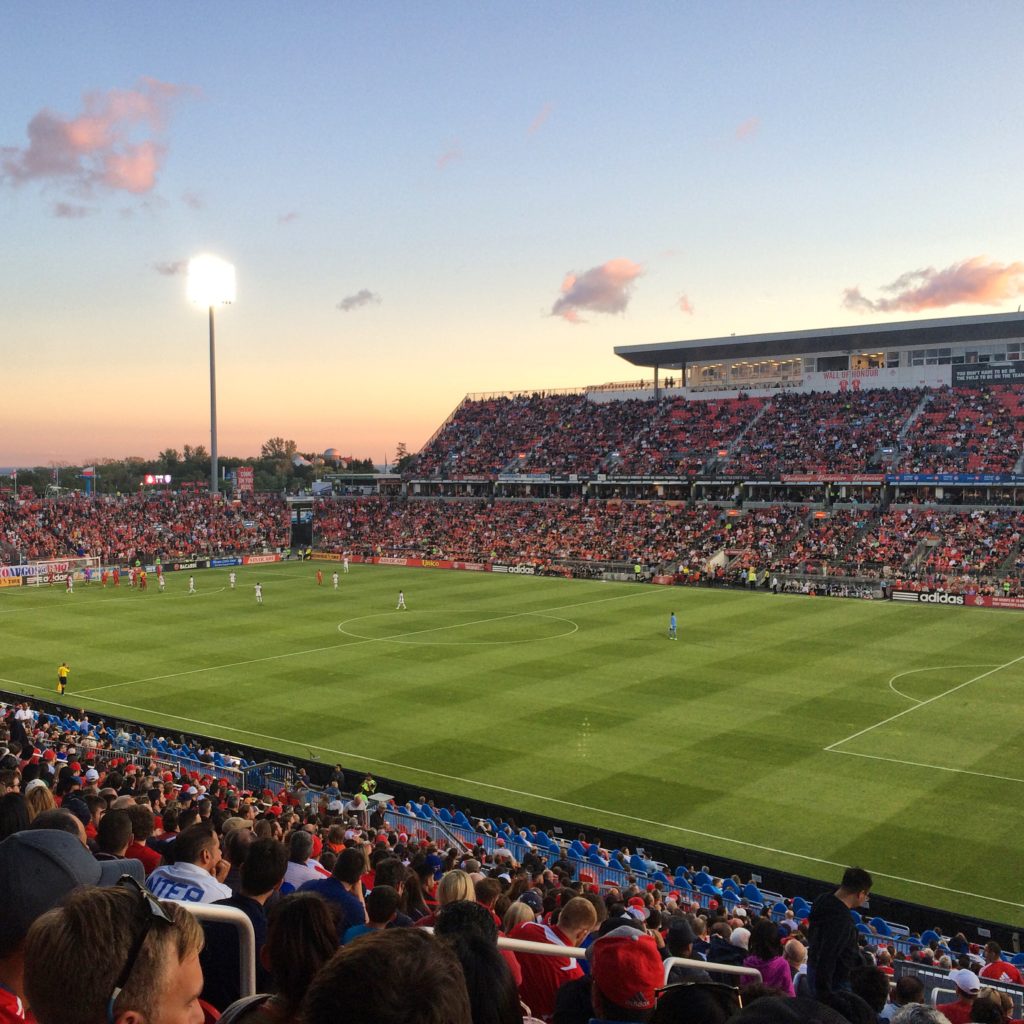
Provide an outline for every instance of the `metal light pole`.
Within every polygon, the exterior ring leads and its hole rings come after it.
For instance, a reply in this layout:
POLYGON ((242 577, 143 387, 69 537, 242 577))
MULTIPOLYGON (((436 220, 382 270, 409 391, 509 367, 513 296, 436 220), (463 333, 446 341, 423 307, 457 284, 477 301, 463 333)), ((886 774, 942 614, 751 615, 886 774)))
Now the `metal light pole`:
POLYGON ((188 266, 188 296, 191 302, 208 308, 209 336, 210 380, 211 466, 210 489, 211 495, 219 494, 216 398, 215 322, 214 306, 231 304, 235 301, 236 293, 235 269, 233 265, 215 256, 203 255, 192 259, 188 266))

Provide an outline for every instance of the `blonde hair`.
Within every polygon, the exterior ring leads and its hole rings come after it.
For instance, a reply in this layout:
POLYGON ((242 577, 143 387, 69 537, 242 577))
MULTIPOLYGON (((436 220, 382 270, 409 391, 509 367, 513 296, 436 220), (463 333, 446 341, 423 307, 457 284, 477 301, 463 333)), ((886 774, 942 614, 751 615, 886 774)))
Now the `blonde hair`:
POLYGON ((455 869, 443 875, 437 889, 437 900, 440 906, 462 900, 475 901, 476 897, 474 884, 469 874, 459 869, 455 869))
POLYGON ((33 821, 37 816, 46 811, 56 808, 56 801, 50 789, 45 786, 33 786, 24 796, 29 824, 33 821))
POLYGON ((521 923, 534 921, 536 916, 533 910, 527 904, 517 901, 510 904, 503 917, 502 922, 502 929, 505 934, 510 933, 512 929, 521 923))

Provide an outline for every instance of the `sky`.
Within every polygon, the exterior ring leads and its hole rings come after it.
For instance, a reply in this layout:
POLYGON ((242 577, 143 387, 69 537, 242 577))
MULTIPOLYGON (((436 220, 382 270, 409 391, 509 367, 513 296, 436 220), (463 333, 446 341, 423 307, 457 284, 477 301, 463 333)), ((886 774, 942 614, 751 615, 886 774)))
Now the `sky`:
POLYGON ((77 464, 210 443, 207 316, 186 301, 184 266, 193 255, 213 252, 237 267, 237 300, 216 314, 219 445, 221 455, 251 456, 272 435, 294 439, 302 452, 330 447, 383 463, 401 442, 417 451, 466 394, 637 380, 641 372, 613 354, 615 345, 1015 310, 1024 300, 1024 205, 1021 201, 1024 6, 1018 2, 739 2, 701 3, 294 2, 151 3, 8 0, 0 6, 4 58, 0 75, 0 344, 3 390, 0 465, 77 464))

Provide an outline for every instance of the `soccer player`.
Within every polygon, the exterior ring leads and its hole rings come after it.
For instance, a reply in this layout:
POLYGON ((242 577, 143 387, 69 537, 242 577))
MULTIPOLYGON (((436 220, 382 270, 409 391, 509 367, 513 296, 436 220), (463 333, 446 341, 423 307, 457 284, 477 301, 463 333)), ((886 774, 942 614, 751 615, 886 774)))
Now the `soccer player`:
POLYGON ((165 575, 161 572, 158 576, 158 588, 161 593, 165 591, 165 575))
POLYGON ((73 580, 74 578, 72 570, 69 570, 66 576, 66 594, 73 594, 73 580))
POLYGON ((263 602, 263 597, 262 584, 258 582, 254 586, 255 593, 256 603, 261 605, 263 602))
POLYGON ((104 568, 101 573, 101 585, 105 589, 108 581, 108 571, 104 568))
POLYGON ((229 574, 229 583, 230 589, 235 589, 237 579, 236 572, 232 570, 229 574))
POLYGON ((139 571, 139 582, 140 590, 144 591, 147 590, 147 572, 143 569, 139 571))
POLYGON ((66 662, 62 662, 57 671, 57 693, 64 696, 66 689, 70 667, 66 662))
POLYGON ((113 568, 113 584, 116 588, 120 586, 120 571, 118 567, 113 568))
POLYGON ((196 592, 194 576, 189 576, 189 585, 188 594, 195 594, 196 592))
POLYGON ((674 611, 670 613, 668 629, 668 638, 671 640, 677 640, 677 619, 676 614, 674 611))
POLYGON ((334 589, 337 590, 339 589, 339 574, 335 571, 332 575, 332 584, 334 589))
POLYGON ((87 566, 84 571, 84 577, 86 585, 90 585, 92 581, 92 568, 87 566))
POLYGON ((343 558, 343 571, 345 574, 349 574, 349 559, 347 553, 343 558))
POLYGON ((404 596, 404 592, 400 590, 398 596, 398 602, 395 610, 407 610, 406 604, 404 596))
POLYGON ((316 581, 318 586, 322 585, 323 581, 323 574, 321 569, 317 569, 316 574, 316 581))

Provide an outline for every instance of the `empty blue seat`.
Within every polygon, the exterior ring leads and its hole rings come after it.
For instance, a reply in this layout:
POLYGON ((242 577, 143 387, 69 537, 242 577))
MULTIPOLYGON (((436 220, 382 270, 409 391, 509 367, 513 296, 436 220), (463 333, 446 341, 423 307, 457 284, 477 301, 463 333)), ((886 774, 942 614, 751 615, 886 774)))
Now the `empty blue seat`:
POLYGON ((670 885, 671 881, 663 871, 657 870, 650 875, 652 881, 661 883, 664 885, 670 885))
POLYGON ((629 859, 629 866, 632 871, 647 874, 647 863, 644 858, 637 854, 632 854, 629 859))
POLYGON ((877 916, 871 919, 870 923, 876 934, 886 937, 891 937, 892 933, 888 923, 880 917, 877 916))
POLYGON ((932 942, 938 942, 942 939, 939 933, 931 929, 928 929, 921 934, 921 944, 926 945, 932 942))
POLYGON ((713 880, 712 876, 704 871, 698 871, 693 877, 693 880, 696 885, 712 884, 713 880))
POLYGON ((693 891, 693 887, 689 879, 684 875, 677 875, 673 880, 672 884, 677 889, 684 891, 691 892, 693 891))
POLYGON ((438 816, 443 823, 450 824, 453 822, 452 816, 447 809, 442 807, 438 812, 438 816))
POLYGON ((747 883, 742 890, 742 895, 745 900, 759 905, 763 905, 765 901, 763 896, 757 886, 752 883, 747 883))

